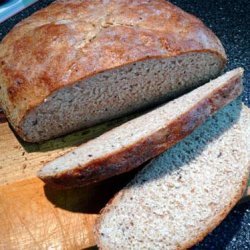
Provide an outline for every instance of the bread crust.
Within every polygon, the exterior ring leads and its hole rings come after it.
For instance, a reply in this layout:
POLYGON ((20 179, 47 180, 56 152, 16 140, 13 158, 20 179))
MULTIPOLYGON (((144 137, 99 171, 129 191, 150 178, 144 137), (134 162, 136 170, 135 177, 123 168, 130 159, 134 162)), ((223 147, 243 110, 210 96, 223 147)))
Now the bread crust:
POLYGON ((39 11, 16 25, 0 44, 0 103, 8 119, 19 134, 23 136, 21 125, 28 113, 45 101, 48 96, 52 95, 55 91, 102 72, 140 61, 155 58, 168 58, 191 52, 208 52, 216 55, 221 63, 221 70, 226 62, 225 51, 215 34, 210 30, 198 19, 175 6, 163 0, 149 1, 145 0, 99 1, 95 0, 77 1, 67 0, 69 1, 57 1, 46 8, 39 11))
POLYGON ((221 87, 216 89, 196 104, 192 108, 169 124, 145 138, 141 138, 138 142, 132 145, 125 146, 121 149, 113 152, 101 158, 91 160, 84 165, 75 166, 75 168, 52 175, 38 174, 39 178, 49 184, 59 188, 70 188, 78 186, 82 186, 101 181, 112 176, 120 174, 131 170, 141 165, 141 164, 163 152, 191 133, 200 125, 212 114, 236 98, 242 91, 241 77, 243 72, 240 68, 235 75, 229 79, 227 83, 221 87))

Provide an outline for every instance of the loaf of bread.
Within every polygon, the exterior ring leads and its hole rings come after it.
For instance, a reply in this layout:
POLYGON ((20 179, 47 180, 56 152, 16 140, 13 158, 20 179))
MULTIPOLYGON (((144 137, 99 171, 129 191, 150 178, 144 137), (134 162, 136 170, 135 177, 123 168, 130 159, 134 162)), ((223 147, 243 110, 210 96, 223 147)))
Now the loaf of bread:
POLYGON ((81 186, 100 181, 115 175, 121 174, 139 166, 148 160, 158 155, 172 146, 189 134, 206 120, 211 115, 219 109, 233 100, 241 93, 242 89, 241 79, 243 72, 243 68, 237 68, 198 88, 160 107, 137 118, 133 119, 82 145, 70 152, 46 164, 37 175, 47 183, 62 187, 68 187, 81 186))
POLYGON ((96 227, 97 242, 100 249, 116 250, 137 249, 162 249, 175 250, 188 249, 193 245, 200 241, 221 222, 241 197, 246 186, 249 172, 250 154, 250 110, 246 107, 241 108, 240 101, 235 101, 212 117, 192 134, 172 148, 154 160, 140 172, 128 186, 118 193, 102 212, 96 227))
POLYGON ((55 2, 16 25, 0 44, 0 103, 11 125, 24 140, 34 142, 45 140, 133 112, 165 101, 197 86, 217 76, 224 67, 226 60, 224 49, 215 34, 210 30, 198 19, 175 6, 163 0, 113 0, 107 1, 87 0, 83 1, 63 0, 55 2))

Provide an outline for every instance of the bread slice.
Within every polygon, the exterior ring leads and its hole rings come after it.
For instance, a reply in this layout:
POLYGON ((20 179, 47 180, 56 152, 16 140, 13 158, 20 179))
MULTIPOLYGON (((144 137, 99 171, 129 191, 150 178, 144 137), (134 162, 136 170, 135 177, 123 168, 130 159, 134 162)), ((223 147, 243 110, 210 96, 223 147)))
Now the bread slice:
POLYGON ((45 165, 38 174, 41 179, 48 183, 63 187, 69 187, 85 185, 95 182, 123 173, 139 166, 148 160, 158 155, 175 144, 189 134, 212 114, 220 108, 234 99, 241 93, 242 89, 241 79, 243 72, 242 68, 238 68, 229 72, 222 76, 191 92, 152 111, 128 122, 104 134, 97 138, 86 143, 74 150, 45 165))
POLYGON ((96 233, 97 243, 100 249, 186 249, 200 241, 221 222, 240 198, 246 186, 248 177, 250 154, 250 112, 245 106, 241 112, 240 101, 235 101, 213 116, 189 136, 154 160, 141 171, 128 186, 118 193, 102 212, 96 226, 96 233))
POLYGON ((224 48, 215 34, 198 19, 164 0, 144 1, 139 0, 81 1, 66 1, 58 0, 24 20, 14 27, 0 44, 0 103, 8 119, 18 134, 26 141, 37 142, 59 136, 81 128, 88 127, 157 104, 164 102, 206 82, 218 76, 225 66, 226 58, 224 48))

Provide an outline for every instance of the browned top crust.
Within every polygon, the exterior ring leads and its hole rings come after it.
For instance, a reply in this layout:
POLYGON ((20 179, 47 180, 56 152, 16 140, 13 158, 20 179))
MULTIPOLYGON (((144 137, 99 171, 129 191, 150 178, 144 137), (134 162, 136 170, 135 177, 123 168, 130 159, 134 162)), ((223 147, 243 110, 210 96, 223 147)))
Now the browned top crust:
POLYGON ((149 58, 162 57, 169 57, 193 51, 209 51, 218 55, 223 64, 227 58, 219 39, 198 19, 175 6, 163 0, 87 0, 83 1, 59 0, 32 15, 15 26, 9 34, 5 37, 0 45, 0 103, 13 126, 17 128, 24 115, 31 109, 43 102, 46 97, 59 88, 68 85, 102 71, 149 58))

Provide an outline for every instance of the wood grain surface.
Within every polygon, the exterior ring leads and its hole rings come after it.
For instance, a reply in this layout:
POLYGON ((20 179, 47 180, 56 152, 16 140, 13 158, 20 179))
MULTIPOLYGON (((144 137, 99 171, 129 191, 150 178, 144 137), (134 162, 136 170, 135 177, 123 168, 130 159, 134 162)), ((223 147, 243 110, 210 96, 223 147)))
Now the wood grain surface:
MULTIPOLYGON (((124 175, 113 178, 99 184, 83 188, 78 188, 70 190, 61 190, 51 189, 36 177, 37 170, 41 168, 44 162, 51 160, 75 147, 79 144, 84 142, 106 131, 130 118, 121 119, 88 129, 80 131, 64 137, 39 144, 26 143, 16 137, 3 115, 0 114, 0 249, 83 249, 91 247, 95 245, 93 231, 93 227, 98 214, 108 201, 119 190, 133 177, 138 170, 132 172, 124 175)), ((245 197, 242 202, 249 200, 245 197)), ((246 194, 250 195, 250 188, 246 194)))
POLYGON ((51 160, 75 147, 79 144, 84 142, 123 122, 129 118, 121 119, 88 129, 76 132, 70 135, 57 139, 38 144, 25 143, 15 135, 2 114, 0 124, 0 249, 84 249, 95 245, 93 233, 93 226, 98 213, 115 193, 125 185, 134 174, 133 172, 121 177, 117 177, 93 186, 62 191, 49 188, 40 180, 36 177, 36 173, 42 166, 47 161, 51 160))
MULTIPOLYGON (((79 200, 65 193, 60 194, 44 190, 43 183, 39 180, 34 178, 3 186, 0 187, 0 207, 1 221, 0 225, 1 237, 0 249, 79 249, 91 246, 95 244, 92 231, 93 226, 96 216, 94 213, 85 213, 81 211, 78 202, 84 202, 84 199, 79 200), (47 197, 53 195, 54 203, 49 201, 47 197), (62 203, 64 208, 56 205, 57 202, 62 203), (79 211, 70 211, 70 209, 76 209, 79 208, 79 211)), ((86 192, 82 192, 85 197, 87 204, 88 198, 86 192)))

